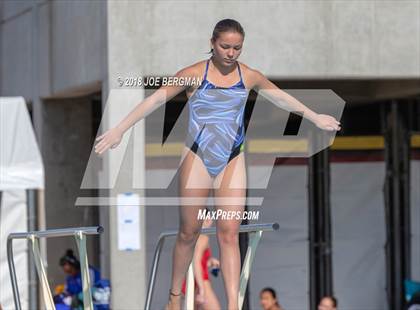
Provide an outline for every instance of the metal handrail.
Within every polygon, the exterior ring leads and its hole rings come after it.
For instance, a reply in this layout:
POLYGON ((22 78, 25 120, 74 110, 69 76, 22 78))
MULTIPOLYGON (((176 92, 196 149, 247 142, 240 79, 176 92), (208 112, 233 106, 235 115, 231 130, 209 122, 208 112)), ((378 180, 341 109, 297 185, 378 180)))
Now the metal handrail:
POLYGON ((54 229, 42 231, 21 232, 9 234, 8 239, 25 239, 32 235, 39 238, 46 237, 44 238, 54 237, 58 237, 71 236, 80 231, 86 235, 101 234, 104 230, 102 226, 95 226, 93 227, 86 227, 72 228, 54 229))
MULTIPOLYGON (((153 292, 154 290, 156 276, 161 252, 164 242, 165 238, 175 236, 178 234, 178 230, 169 230, 160 234, 155 250, 153 260, 151 273, 149 279, 149 283, 148 288, 145 305, 145 310, 150 310, 153 292)), ((253 232, 274 231, 279 229, 279 223, 265 223, 263 224, 259 224, 239 225, 239 233, 249 232, 253 232)), ((200 234, 209 235, 216 234, 216 227, 211 227, 209 228, 205 228, 201 230, 200 234)))
MULTIPOLYGON (((43 231, 20 232, 9 234, 7 240, 7 255, 14 299, 16 310, 22 310, 20 299, 16 276, 16 272, 13 257, 13 239, 26 239, 32 242, 32 248, 35 259, 35 263, 37 267, 38 274, 43 284, 48 286, 48 282, 46 282, 46 274, 39 253, 38 239, 41 238, 62 237, 67 236, 75 236, 79 246, 79 254, 81 261, 81 267, 87 267, 87 259, 86 250, 85 235, 101 234, 103 231, 103 227, 99 226, 94 227, 87 227, 71 228, 55 229, 43 231)), ((85 287, 89 282, 89 274, 88 270, 82 270, 84 300, 85 302, 85 297, 90 298, 90 304, 91 302, 91 295, 89 287, 85 287), (85 293, 90 295, 86 297, 85 293)), ((46 295, 52 296, 49 291, 46 295)), ((45 293, 45 287, 43 287, 44 291, 45 293)))

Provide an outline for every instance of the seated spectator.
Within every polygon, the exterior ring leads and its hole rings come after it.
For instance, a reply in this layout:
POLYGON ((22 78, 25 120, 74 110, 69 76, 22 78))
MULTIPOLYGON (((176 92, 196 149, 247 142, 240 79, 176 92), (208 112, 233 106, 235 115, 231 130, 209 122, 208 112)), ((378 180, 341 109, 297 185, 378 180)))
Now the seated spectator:
MULTIPOLYGON (((74 256, 73 252, 70 248, 60 260, 60 265, 65 273, 67 274, 65 286, 56 286, 56 294, 54 297, 54 301, 56 305, 57 309, 68 310, 76 310, 83 309, 83 289, 81 272, 79 260, 74 256)), ((110 286, 108 280, 102 280, 99 271, 93 267, 89 266, 90 281, 94 307, 95 310, 102 310, 109 309, 109 304, 110 286)))
POLYGON ((267 288, 262 289, 260 293, 260 304, 263 310, 283 310, 283 309, 278 302, 276 293, 274 289, 269 287, 265 287, 267 288))
MULTIPOLYGON (((73 255, 73 250, 70 249, 66 251, 66 253, 60 260, 60 265, 63 269, 63 271, 67 274, 65 291, 72 295, 76 295, 83 291, 82 284, 81 273, 79 260, 73 255)), ((90 281, 92 286, 96 281, 100 280, 100 272, 96 269, 90 266, 89 265, 90 281)))
POLYGON ((338 303, 336 298, 331 296, 326 296, 322 298, 318 306, 318 310, 335 310, 337 309, 337 305, 338 303))

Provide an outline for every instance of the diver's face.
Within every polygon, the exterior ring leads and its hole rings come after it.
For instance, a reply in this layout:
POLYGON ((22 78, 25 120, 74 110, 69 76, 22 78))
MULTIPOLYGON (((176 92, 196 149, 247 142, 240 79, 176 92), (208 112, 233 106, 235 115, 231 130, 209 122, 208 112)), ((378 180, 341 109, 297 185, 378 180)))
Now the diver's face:
POLYGON ((214 51, 213 56, 218 62, 226 66, 232 66, 241 53, 244 38, 240 33, 236 32, 224 32, 219 35, 215 42, 211 41, 212 47, 214 51))
POLYGON ((260 296, 260 304, 262 308, 262 309, 267 310, 271 308, 275 305, 276 301, 276 299, 274 299, 270 292, 262 292, 260 296))

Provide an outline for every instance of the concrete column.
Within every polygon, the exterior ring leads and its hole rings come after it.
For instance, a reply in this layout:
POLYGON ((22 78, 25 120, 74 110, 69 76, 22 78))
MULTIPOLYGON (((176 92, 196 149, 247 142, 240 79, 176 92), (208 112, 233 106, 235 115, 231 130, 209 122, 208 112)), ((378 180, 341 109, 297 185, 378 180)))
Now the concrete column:
MULTIPOLYGON (((110 275, 112 287, 112 309, 140 309, 144 306, 146 290, 146 255, 145 242, 146 238, 145 221, 145 210, 141 205, 139 209, 140 215, 140 250, 130 251, 123 251, 118 249, 118 226, 117 209, 114 205, 109 210, 109 222, 110 236, 109 240, 110 250, 110 275)), ((144 74, 141 59, 138 55, 141 50, 141 40, 134 35, 142 25, 141 21, 138 16, 132 13, 132 7, 130 1, 122 2, 108 1, 107 10, 107 40, 108 80, 107 78, 108 92, 104 95, 108 96, 110 91, 119 89, 117 77, 140 76, 144 74)), ((140 176, 140 187, 144 182, 145 169, 144 164, 144 127, 138 125, 135 134, 136 146, 134 152, 126 152, 124 161, 119 172, 116 184, 109 192, 109 197, 115 197, 119 194, 129 191, 137 193, 141 196, 143 192, 138 190, 133 190, 133 178, 140 176), (140 160, 140 166, 133 166, 133 156, 140 160)), ((108 123, 110 127, 115 126, 120 121, 119 110, 122 105, 126 104, 125 98, 117 95, 112 105, 107 107, 110 113, 104 115, 102 121, 108 123)), ((110 159, 106 164, 110 170, 115 163, 110 159)), ((102 102, 106 102, 108 97, 104 97, 102 102)), ((129 146, 126 150, 132 150, 129 146)), ((112 154, 108 157, 112 159, 112 154)))

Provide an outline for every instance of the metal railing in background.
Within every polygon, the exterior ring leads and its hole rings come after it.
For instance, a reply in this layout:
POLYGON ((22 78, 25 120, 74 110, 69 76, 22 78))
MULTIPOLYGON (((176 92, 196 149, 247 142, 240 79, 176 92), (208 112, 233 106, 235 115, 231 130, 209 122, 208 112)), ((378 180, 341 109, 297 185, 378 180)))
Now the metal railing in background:
MULTIPOLYGON (((242 309, 242 306, 253 260, 255 256, 257 246, 262 236, 262 231, 274 231, 279 229, 279 223, 265 223, 263 224, 258 224, 240 225, 239 232, 243 233, 246 232, 251 234, 249 243, 245 259, 242 268, 240 279, 239 304, 239 309, 242 309)), ((149 282, 145 306, 145 310, 150 310, 155 283, 156 276, 158 268, 160 256, 165 239, 168 237, 176 236, 178 232, 177 230, 172 230, 161 233, 155 250, 149 282)), ((194 297, 193 286, 195 285, 187 284, 191 289, 187 288, 186 305, 191 304, 191 291, 194 297)), ((210 228, 205 228, 201 230, 201 234, 210 235, 216 234, 216 230, 215 226, 210 228)), ((188 281, 194 281, 194 277, 192 275, 193 266, 189 266, 189 272, 188 281)))
POLYGON ((82 279, 84 309, 93 310, 92 295, 91 296, 90 285, 89 270, 86 245, 86 235, 95 235, 103 232, 103 229, 100 225, 95 227, 86 227, 72 228, 56 229, 41 231, 22 232, 9 234, 7 241, 7 253, 9 269, 12 285, 15 306, 16 310, 22 310, 21 306, 19 293, 13 256, 13 239, 27 239, 30 243, 35 265, 41 285, 42 294, 47 310, 54 309, 55 308, 45 269, 40 252, 39 243, 39 238, 48 238, 57 237, 74 236, 77 243, 79 254, 82 279))

